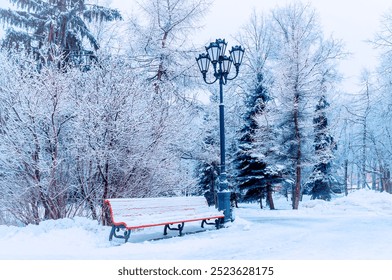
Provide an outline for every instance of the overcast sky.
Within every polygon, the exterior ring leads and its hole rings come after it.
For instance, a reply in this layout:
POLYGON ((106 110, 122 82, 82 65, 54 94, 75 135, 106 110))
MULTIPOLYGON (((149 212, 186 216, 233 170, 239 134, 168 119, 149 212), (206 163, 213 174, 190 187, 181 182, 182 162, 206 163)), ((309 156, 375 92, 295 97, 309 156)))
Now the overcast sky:
MULTIPOLYGON (((358 80, 358 76, 365 66, 371 70, 377 65, 377 53, 366 40, 372 39, 376 31, 378 31, 382 15, 392 8, 392 1, 384 0, 301 0, 305 3, 309 3, 316 9, 320 16, 320 20, 326 37, 332 34, 334 38, 343 40, 347 50, 353 54, 341 64, 341 69, 347 79, 344 89, 353 91, 358 80)), ((224 38, 229 41, 229 45, 236 43, 233 37, 239 31, 240 27, 247 23, 250 16, 253 10, 262 13, 267 13, 275 7, 287 4, 291 0, 212 0, 213 2, 210 11, 204 18, 205 28, 194 37, 195 44, 203 44, 218 38, 224 38)), ((135 0, 103 0, 120 9, 125 14, 130 13, 135 0)), ((0 6, 5 8, 9 1, 7 0, 0 0, 0 6)))

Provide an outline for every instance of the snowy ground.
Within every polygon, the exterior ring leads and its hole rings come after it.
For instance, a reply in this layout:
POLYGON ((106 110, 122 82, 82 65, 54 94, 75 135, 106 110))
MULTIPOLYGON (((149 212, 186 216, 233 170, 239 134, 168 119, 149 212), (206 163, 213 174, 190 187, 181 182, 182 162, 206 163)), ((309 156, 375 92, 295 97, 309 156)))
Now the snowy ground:
MULTIPOLYGON (((44 260, 59 259, 63 260, 72 259, 77 260, 110 259, 167 260, 171 259, 196 260, 220 259, 309 260, 346 260, 381 259, 392 260, 392 244, 390 237, 392 230, 392 195, 363 190, 351 193, 346 197, 336 197, 330 202, 308 200, 301 203, 298 211, 290 210, 290 203, 283 198, 276 198, 277 211, 260 210, 257 204, 242 204, 235 212, 236 220, 225 228, 218 230, 211 230, 177 237, 175 232, 170 233, 172 237, 163 239, 153 240, 162 237, 163 227, 153 228, 134 233, 128 243, 107 241, 110 228, 101 226, 94 221, 83 218, 68 219, 44 222, 37 226, 31 225, 26 227, 0 226, 0 259, 6 260, 31 259, 44 260)), ((185 224, 185 233, 199 230, 198 224, 185 224)))

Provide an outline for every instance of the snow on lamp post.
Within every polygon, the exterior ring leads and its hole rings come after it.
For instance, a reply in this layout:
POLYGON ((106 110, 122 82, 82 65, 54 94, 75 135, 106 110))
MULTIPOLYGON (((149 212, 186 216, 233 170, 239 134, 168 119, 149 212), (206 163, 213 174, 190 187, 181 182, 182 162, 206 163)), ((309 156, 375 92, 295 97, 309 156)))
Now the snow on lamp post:
POLYGON ((204 82, 208 84, 212 84, 219 80, 220 92, 219 116, 220 132, 220 164, 219 185, 219 189, 217 194, 218 198, 217 202, 218 210, 223 210, 225 216, 224 221, 233 220, 230 201, 230 195, 231 193, 228 187, 227 177, 225 163, 225 139, 224 116, 223 89, 223 85, 226 85, 229 80, 234 80, 238 75, 245 49, 240 46, 235 46, 229 51, 230 55, 228 56, 225 55, 227 44, 224 39, 218 39, 214 42, 211 42, 207 48, 206 46, 206 53, 200 54, 196 59, 199 69, 202 74, 204 82), (211 81, 207 81, 207 73, 212 62, 214 79, 211 81), (233 63, 236 71, 234 76, 230 78, 228 77, 233 63))

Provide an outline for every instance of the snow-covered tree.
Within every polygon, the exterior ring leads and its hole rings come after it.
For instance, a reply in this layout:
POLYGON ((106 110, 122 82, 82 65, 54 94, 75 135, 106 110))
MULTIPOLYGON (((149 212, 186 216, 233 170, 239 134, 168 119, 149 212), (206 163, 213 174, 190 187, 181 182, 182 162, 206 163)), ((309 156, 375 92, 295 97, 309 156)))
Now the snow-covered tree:
POLYGON ((361 83, 362 88, 360 93, 356 94, 355 97, 346 108, 350 116, 349 121, 352 126, 352 130, 353 148, 355 156, 354 163, 357 167, 357 186, 363 188, 368 187, 367 180, 367 174, 369 170, 369 149, 370 145, 369 141, 372 134, 372 127, 369 126, 369 122, 371 118, 371 113, 373 109, 373 105, 374 101, 372 95, 373 94, 369 71, 365 70, 362 74, 361 83))
MULTIPOLYGON (((189 86, 190 76, 194 76, 196 69, 194 66, 194 47, 188 42, 191 35, 196 33, 200 26, 200 20, 208 8, 208 0, 191 0, 187 1, 179 0, 169 0, 165 1, 155 0, 143 0, 138 3, 139 7, 138 14, 131 19, 130 24, 130 28, 132 35, 129 39, 129 43, 130 47, 129 52, 136 65, 145 71, 148 79, 154 87, 155 91, 158 92, 169 84, 175 83, 189 86)), ((170 91, 176 98, 184 98, 184 92, 175 88, 170 91)))
POLYGON ((1 128, 0 140, 0 177, 1 185, 0 189, 3 208, 24 223, 38 223, 45 219, 54 219, 83 214, 101 221, 101 208, 104 197, 138 197, 195 193, 196 182, 193 176, 192 154, 199 130, 192 127, 178 131, 179 126, 185 128, 195 117, 195 111, 191 107, 175 111, 175 107, 171 108, 152 106, 156 97, 155 91, 145 91, 145 78, 139 76, 132 67, 123 60, 115 57, 107 57, 96 67, 92 67, 89 72, 81 72, 76 69, 61 71, 56 67, 44 66, 39 73, 33 66, 34 60, 29 61, 21 55, 11 61, 4 58, 2 80, 0 87, 1 128))
POLYGON ((249 24, 243 29, 240 35, 240 41, 246 50, 242 74, 240 79, 243 84, 244 94, 244 107, 246 111, 243 115, 243 127, 239 133, 238 148, 236 152, 234 163, 236 172, 236 185, 240 192, 244 194, 244 200, 260 200, 263 194, 267 184, 268 176, 266 173, 266 163, 263 154, 257 151, 258 148, 256 144, 255 134, 260 125, 257 122, 256 117, 264 112, 266 106, 270 98, 269 90, 270 82, 266 68, 266 62, 270 55, 271 49, 271 39, 270 30, 265 19, 259 16, 254 13, 251 17, 249 24))
MULTIPOLYGON (((208 7, 206 0, 181 1, 177 0, 162 1, 152 0, 145 0, 138 3, 138 13, 130 19, 129 26, 130 35, 128 43, 127 56, 132 67, 138 71, 140 80, 144 80, 144 91, 151 96, 150 109, 146 116, 153 125, 151 133, 157 140, 151 148, 157 153, 170 152, 171 164, 178 163, 183 167, 193 165, 200 158, 194 151, 199 139, 197 126, 200 125, 200 113, 199 101, 195 99, 194 91, 195 87, 194 78, 198 74, 194 55, 194 47, 190 43, 189 36, 197 32, 199 21, 208 7)), ((183 176, 180 189, 191 183, 194 177, 187 178, 183 176)), ((183 171, 192 176, 188 171, 183 171)))
POLYGON ((328 68, 332 73, 336 66, 334 62, 342 55, 340 44, 332 39, 325 39, 315 11, 311 6, 296 2, 287 6, 273 11, 273 29, 276 45, 275 52, 276 63, 274 70, 274 93, 281 117, 279 128, 281 132, 279 137, 281 161, 286 167, 291 167, 290 176, 293 182, 292 187, 292 202, 293 209, 298 209, 301 193, 303 169, 308 157, 305 147, 311 138, 311 123, 309 123, 311 109, 317 101, 317 93, 324 78, 324 74, 328 68))
POLYGON ((392 83, 392 57, 391 53, 392 47, 392 25, 391 8, 382 16, 380 23, 380 29, 376 34, 373 42, 375 47, 380 51, 380 62, 376 74, 376 78, 371 77, 370 91, 372 98, 372 106, 371 117, 368 121, 378 129, 373 129, 373 134, 369 139, 374 148, 369 155, 376 155, 378 166, 376 172, 379 176, 379 190, 392 193, 392 182, 391 175, 392 163, 391 159, 392 151, 392 144, 391 109, 392 101, 391 97, 392 83))
POLYGON ((216 192, 218 189, 218 185, 217 181, 219 174, 219 147, 217 131, 218 131, 217 126, 212 124, 217 123, 214 117, 211 121, 211 115, 206 113, 206 115, 204 119, 204 123, 202 127, 206 126, 206 131, 203 133, 204 137, 199 145, 198 160, 195 177, 196 176, 198 180, 198 193, 205 196, 207 200, 210 205, 214 205, 216 202, 216 192))
POLYGON ((309 193, 312 199, 317 199, 330 200, 331 198, 332 186, 336 180, 332 174, 332 161, 334 157, 334 151, 336 148, 336 144, 330 130, 327 114, 327 110, 330 105, 327 101, 324 93, 320 98, 315 110, 315 115, 313 119, 314 129, 314 150, 315 154, 313 158, 314 164, 313 170, 311 176, 306 184, 306 188, 310 188, 309 193))
POLYGON ((4 60, 2 72, 3 78, 7 82, 1 86, 0 95, 0 106, 2 113, 2 122, 0 147, 1 155, 0 160, 1 186, 8 212, 24 223, 38 223, 43 219, 57 219, 67 216, 68 206, 68 187, 71 183, 72 178, 69 167, 69 147, 67 140, 71 121, 74 116, 66 91, 71 81, 56 68, 43 68, 41 74, 35 71, 34 62, 20 55, 15 58, 4 60))
POLYGON ((99 49, 99 43, 88 27, 88 23, 103 21, 113 21, 122 19, 119 11, 94 4, 91 4, 84 0, 40 0, 36 1, 28 0, 10 0, 19 10, 4 9, 0 8, 0 21, 10 27, 6 30, 6 34, 2 44, 6 49, 22 49, 29 53, 34 53, 39 59, 52 59, 53 53, 62 54, 66 60, 70 59, 71 54, 77 57, 86 49, 85 40, 95 51, 99 49))

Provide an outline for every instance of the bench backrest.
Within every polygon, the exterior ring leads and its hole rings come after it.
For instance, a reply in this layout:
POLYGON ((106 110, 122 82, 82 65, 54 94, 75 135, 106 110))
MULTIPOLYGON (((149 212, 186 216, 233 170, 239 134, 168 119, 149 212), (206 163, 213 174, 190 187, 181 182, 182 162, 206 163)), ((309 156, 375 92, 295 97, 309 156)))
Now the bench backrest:
POLYGON ((112 221, 113 225, 124 225, 130 228, 137 228, 160 225, 170 223, 185 222, 207 218, 222 218, 223 214, 214 207, 209 207, 206 200, 203 196, 192 196, 190 197, 170 197, 148 198, 105 199, 105 203, 110 206, 112 221))

